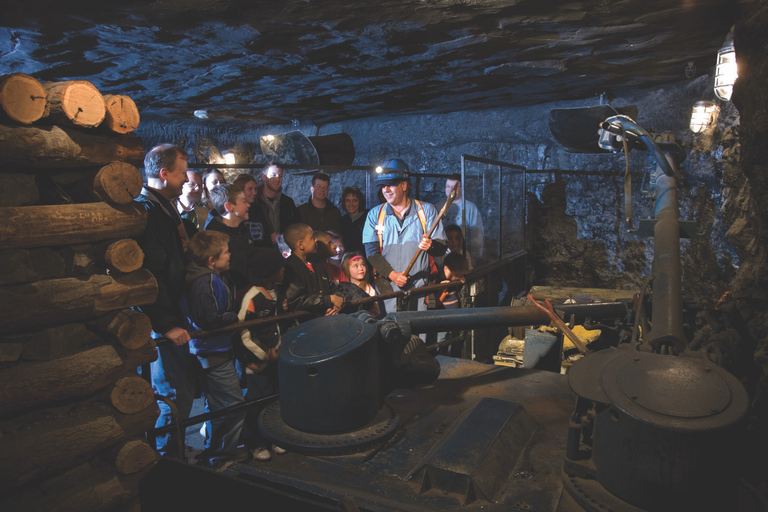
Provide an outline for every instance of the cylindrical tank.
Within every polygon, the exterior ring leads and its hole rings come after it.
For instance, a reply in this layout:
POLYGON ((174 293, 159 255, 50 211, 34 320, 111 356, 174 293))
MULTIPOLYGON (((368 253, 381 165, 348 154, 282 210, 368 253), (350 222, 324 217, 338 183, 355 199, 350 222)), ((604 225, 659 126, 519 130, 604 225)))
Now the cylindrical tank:
POLYGON ((737 379, 716 365, 689 358, 630 351, 617 351, 604 365, 598 380, 609 407, 598 407, 595 423, 592 459, 597 471, 597 481, 609 492, 636 507, 646 510, 721 510, 717 504, 733 503, 737 481, 730 470, 736 446, 735 429, 744 417, 749 403, 746 391, 737 379))
POLYGON ((381 405, 380 382, 379 332, 375 323, 352 316, 338 315, 333 317, 323 317, 308 321, 288 331, 283 338, 283 348, 280 353, 278 361, 281 413, 284 423, 296 429, 313 433, 339 433, 359 428, 365 425, 375 417, 381 405))

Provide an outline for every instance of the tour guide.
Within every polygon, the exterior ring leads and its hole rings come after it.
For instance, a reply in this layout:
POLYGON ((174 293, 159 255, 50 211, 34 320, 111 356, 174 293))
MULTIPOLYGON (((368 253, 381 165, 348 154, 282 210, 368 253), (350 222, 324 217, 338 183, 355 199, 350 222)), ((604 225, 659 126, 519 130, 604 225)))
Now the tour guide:
MULTIPOLYGON (((362 239, 369 262, 380 275, 388 279, 394 290, 424 286, 427 282, 430 268, 428 255, 439 256, 445 253, 446 239, 441 222, 433 233, 434 239, 427 238, 427 233, 438 216, 433 204, 425 203, 410 198, 409 169, 406 163, 400 159, 389 159, 382 166, 383 172, 375 180, 376 185, 380 187, 386 203, 372 208, 368 213, 363 231, 362 239), (407 276, 404 272, 418 250, 420 254, 407 276)), ((420 296, 410 301, 410 309, 427 310, 425 296, 420 296)), ((384 301, 385 313, 396 312, 396 298, 384 301)))

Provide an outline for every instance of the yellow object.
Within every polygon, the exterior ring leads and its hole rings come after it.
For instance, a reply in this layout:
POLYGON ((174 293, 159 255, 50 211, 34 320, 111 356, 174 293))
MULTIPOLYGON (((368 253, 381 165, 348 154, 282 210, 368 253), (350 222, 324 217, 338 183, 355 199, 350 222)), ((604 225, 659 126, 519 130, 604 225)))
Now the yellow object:
MULTIPOLYGON (((575 325, 572 330, 581 341, 586 345, 587 345, 598 339, 602 331, 598 329, 594 330, 589 330, 585 329, 582 325, 575 325)), ((564 339, 563 350, 568 350, 576 348, 572 341, 566 336, 564 339)))

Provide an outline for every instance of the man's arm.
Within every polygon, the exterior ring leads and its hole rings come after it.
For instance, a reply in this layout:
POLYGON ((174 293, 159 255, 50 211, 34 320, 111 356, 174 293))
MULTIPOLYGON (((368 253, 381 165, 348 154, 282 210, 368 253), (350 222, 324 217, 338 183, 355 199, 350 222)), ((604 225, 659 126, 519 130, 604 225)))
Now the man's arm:
POLYGON ((144 305, 138 308, 149 317, 154 331, 163 335, 178 344, 183 344, 190 339, 187 331, 180 327, 183 323, 178 301, 173 298, 171 291, 172 286, 169 282, 169 255, 166 244, 176 243, 174 239, 168 239, 168 232, 162 228, 166 219, 157 216, 165 214, 160 211, 158 206, 153 208, 146 204, 142 204, 148 214, 148 219, 146 229, 136 240, 144 254, 143 268, 148 269, 156 279, 158 290, 157 298, 154 304, 144 305))

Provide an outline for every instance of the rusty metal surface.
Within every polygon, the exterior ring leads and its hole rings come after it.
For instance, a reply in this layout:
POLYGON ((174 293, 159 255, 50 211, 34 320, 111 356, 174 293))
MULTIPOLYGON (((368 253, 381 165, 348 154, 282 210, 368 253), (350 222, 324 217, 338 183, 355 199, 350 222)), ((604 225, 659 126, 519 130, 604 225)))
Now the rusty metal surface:
POLYGON ((269 463, 255 462, 231 465, 227 472, 233 476, 314 496, 319 500, 337 500, 349 495, 363 510, 462 510, 469 508, 488 510, 556 510, 562 490, 560 471, 564 454, 569 416, 576 401, 562 374, 494 366, 439 356, 441 376, 434 384, 410 390, 397 390, 386 399, 401 418, 400 428, 383 445, 350 455, 321 457, 290 452, 273 458, 269 463))

